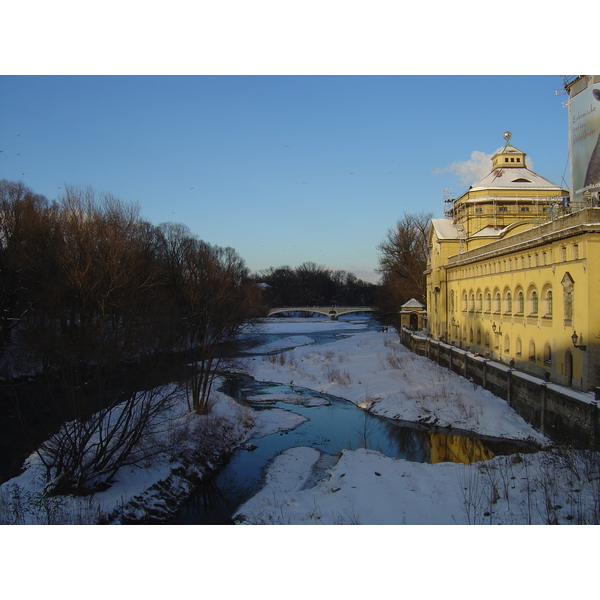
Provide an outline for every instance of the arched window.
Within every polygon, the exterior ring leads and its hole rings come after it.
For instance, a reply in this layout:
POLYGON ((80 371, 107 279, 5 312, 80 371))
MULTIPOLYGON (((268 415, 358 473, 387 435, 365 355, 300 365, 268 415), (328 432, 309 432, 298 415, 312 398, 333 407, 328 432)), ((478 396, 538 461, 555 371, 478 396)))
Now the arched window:
POLYGON ((483 309, 483 298, 481 293, 478 293, 477 302, 477 312, 481 312, 483 309))
POLYGON ((486 296, 486 312, 491 312, 491 294, 488 292, 486 296))
POLYGON ((500 313, 501 311, 501 296, 499 292, 497 292, 496 295, 496 308, 495 312, 500 313))
POLYGON ((549 290, 546 295, 546 316, 552 316, 553 312, 553 297, 552 292, 553 291, 549 290))
POLYGON ((520 337, 517 337, 516 341, 515 350, 515 354, 519 356, 522 354, 522 343, 520 337))
POLYGON ((512 312, 512 296, 510 292, 508 292, 506 296, 506 314, 511 314, 512 312))
POLYGON ((504 351, 506 354, 510 353, 510 338, 508 334, 506 334, 504 340, 504 351))
POLYGON ((529 360, 535 362, 536 359, 535 354, 535 343, 532 339, 529 344, 529 360))
POLYGON ((463 300, 462 305, 463 303, 462 309, 463 311, 467 311, 467 294, 465 291, 463 295, 463 300))
POLYGON ((564 326, 572 326, 573 314, 574 290, 574 281, 569 272, 566 272, 561 281, 563 288, 564 314, 564 326))
POLYGON ((520 314, 524 314, 525 303, 524 296, 523 292, 521 290, 518 295, 518 313, 520 314))
POLYGON ((552 361, 552 351, 550 346, 547 342, 544 347, 544 364, 549 365, 551 365, 552 361))
POLYGON ((538 296, 536 291, 533 291, 532 294, 531 299, 532 307, 531 314, 537 316, 538 312, 538 296))

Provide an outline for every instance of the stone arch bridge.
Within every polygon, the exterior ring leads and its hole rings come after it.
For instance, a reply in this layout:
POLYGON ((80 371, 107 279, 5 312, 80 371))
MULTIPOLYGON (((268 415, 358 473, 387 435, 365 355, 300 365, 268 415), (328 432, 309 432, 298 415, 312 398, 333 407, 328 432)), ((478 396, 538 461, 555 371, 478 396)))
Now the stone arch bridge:
POLYGON ((366 306, 337 306, 333 307, 321 306, 313 306, 311 307, 287 307, 273 308, 269 309, 267 316, 269 317, 278 314, 289 312, 306 312, 322 314, 330 318, 330 320, 334 321, 338 320, 338 317, 345 314, 363 312, 377 312, 377 308, 366 306))

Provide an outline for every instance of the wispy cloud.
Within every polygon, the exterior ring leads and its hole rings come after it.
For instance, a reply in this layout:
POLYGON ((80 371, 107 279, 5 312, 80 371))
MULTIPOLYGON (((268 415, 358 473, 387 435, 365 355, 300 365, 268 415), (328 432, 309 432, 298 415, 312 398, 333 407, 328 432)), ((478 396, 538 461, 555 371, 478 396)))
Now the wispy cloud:
POLYGON ((434 171, 435 174, 452 173, 457 176, 463 185, 471 185, 477 182, 491 171, 491 159, 492 155, 479 151, 473 151, 469 160, 465 161, 455 161, 450 165, 434 171))

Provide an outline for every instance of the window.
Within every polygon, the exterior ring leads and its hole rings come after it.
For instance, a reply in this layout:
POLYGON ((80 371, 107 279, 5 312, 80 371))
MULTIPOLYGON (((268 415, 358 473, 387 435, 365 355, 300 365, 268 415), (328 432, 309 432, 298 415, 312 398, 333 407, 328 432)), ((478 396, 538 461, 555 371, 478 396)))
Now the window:
POLYGON ((498 207, 498 212, 507 212, 508 210, 509 209, 505 206, 500 206, 502 207, 498 207))
POLYGON ((571 326, 573 318, 574 289, 574 281, 569 272, 566 272, 561 281, 563 288, 563 293, 564 313, 563 317, 565 326, 571 326))
POLYGON ((506 296, 506 314, 511 314, 512 312, 512 297, 509 291, 506 296))
POLYGON ((521 290, 518 294, 517 299, 518 304, 517 311, 518 314, 523 314, 524 312, 524 295, 522 291, 521 290))
POLYGON ((574 244, 572 250, 573 261, 574 260, 578 260, 579 258, 579 246, 576 244, 574 244))
POLYGON ((521 206, 520 208, 520 212, 529 212, 530 210, 530 208, 526 206, 521 206))
POLYGON ((499 292, 496 295, 496 311, 494 312, 500 313, 501 311, 501 296, 499 292))
POLYGON ((538 313, 538 297, 537 292, 533 291, 532 294, 531 298, 532 306, 531 314, 533 315, 537 315, 538 313))
POLYGON ((489 293, 487 293, 486 300, 486 312, 491 312, 491 294, 489 293))
POLYGON ((544 364, 549 365, 553 364, 552 363, 552 353, 550 345, 547 342, 544 347, 544 364))
POLYGON ((546 297, 546 316, 552 316, 553 312, 553 299, 552 292, 551 290, 547 292, 546 297))
POLYGON ((529 359, 530 361, 535 362, 536 359, 535 354, 536 350, 535 348, 535 344, 533 340, 531 340, 529 346, 529 359))

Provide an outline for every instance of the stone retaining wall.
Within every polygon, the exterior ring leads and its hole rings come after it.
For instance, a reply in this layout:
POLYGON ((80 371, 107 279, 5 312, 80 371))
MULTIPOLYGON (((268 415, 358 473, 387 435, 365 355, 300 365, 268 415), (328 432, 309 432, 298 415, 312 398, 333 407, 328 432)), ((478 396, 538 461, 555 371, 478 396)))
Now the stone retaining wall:
POLYGON ((515 411, 534 427, 557 443, 570 445, 576 448, 600 450, 600 412, 598 400, 600 388, 596 388, 596 393, 585 393, 572 390, 517 371, 504 364, 490 360, 436 340, 415 334, 404 328, 400 333, 401 343, 412 351, 437 363, 470 380, 496 395, 506 400, 515 411))

